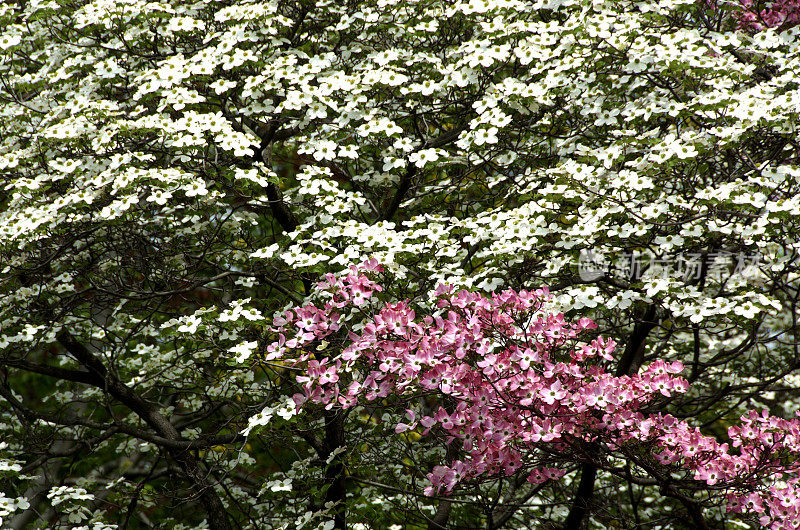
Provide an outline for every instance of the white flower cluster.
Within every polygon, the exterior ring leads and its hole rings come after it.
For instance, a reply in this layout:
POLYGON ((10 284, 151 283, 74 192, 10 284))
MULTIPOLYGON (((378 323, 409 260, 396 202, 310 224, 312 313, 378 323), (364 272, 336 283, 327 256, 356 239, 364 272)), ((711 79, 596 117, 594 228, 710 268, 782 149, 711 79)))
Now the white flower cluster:
POLYGON ((268 425, 272 419, 276 415, 284 420, 289 420, 297 414, 296 406, 294 402, 291 398, 286 398, 281 403, 265 408, 259 413, 251 417, 248 422, 248 426, 241 433, 248 436, 252 430, 258 427, 268 425))

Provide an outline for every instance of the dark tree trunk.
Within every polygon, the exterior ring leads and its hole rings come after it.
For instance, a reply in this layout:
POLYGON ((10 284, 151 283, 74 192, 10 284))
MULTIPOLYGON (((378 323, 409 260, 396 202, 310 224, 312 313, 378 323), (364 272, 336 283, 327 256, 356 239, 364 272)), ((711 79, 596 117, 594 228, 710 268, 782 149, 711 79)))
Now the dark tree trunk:
MULTIPOLYGON (((650 305, 638 318, 622 356, 617 365, 615 372, 616 377, 635 373, 643 363, 646 339, 656 324, 656 305, 650 305)), ((591 499, 594 493, 594 485, 598 469, 596 465, 590 462, 585 462, 581 467, 581 478, 571 508, 564 525, 565 530, 579 530, 584 524, 590 510, 591 499)), ((589 458, 599 456, 599 449, 596 445, 589 449, 589 458)))
MULTIPOLYGON (((343 460, 343 454, 336 454, 326 468, 325 477, 328 488, 325 495, 325 503, 334 503, 334 528, 344 530, 346 526, 346 499, 345 468, 343 460)), ((325 412, 325 428, 324 447, 327 459, 337 448, 344 446, 344 412, 333 410, 325 412)))

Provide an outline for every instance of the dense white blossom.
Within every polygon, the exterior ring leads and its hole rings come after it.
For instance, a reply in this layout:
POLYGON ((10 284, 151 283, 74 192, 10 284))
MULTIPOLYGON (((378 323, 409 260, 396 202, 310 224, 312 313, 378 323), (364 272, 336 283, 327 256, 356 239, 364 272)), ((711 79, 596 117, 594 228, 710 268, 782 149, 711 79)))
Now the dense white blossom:
MULTIPOLYGON (((552 287, 552 307, 571 317, 590 316, 621 343, 647 328, 646 354, 686 362, 698 392, 683 410, 704 409, 704 421, 719 428, 763 390, 774 390, 773 409, 797 401, 796 363, 800 190, 797 127, 800 111, 800 26, 748 31, 737 25, 736 6, 684 0, 537 0, 214 2, 93 0, 70 3, 21 1, 0 6, 0 359, 8 365, 10 389, 0 400, 0 474, 15 483, 0 498, 0 519, 41 508, 27 504, 28 487, 50 488, 37 500, 68 523, 95 529, 122 522, 125 507, 138 504, 142 516, 181 496, 201 505, 212 491, 245 527, 328 526, 335 511, 320 492, 326 458, 315 437, 324 431, 325 413, 302 424, 289 397, 297 391, 292 366, 265 360, 272 314, 317 297, 316 281, 371 258, 383 264, 388 296, 429 310, 437 282, 477 290, 552 287), (606 268, 581 278, 581 252, 603 253, 606 268), (161 480, 164 476, 195 479, 172 498, 161 480), (69 468, 67 457, 97 462, 96 470, 69 468), (184 459, 188 439, 208 443, 191 449, 195 463, 184 459), (28 372, 55 379, 29 387, 28 372), (28 420, 22 405, 41 415, 41 424, 28 420), (17 476, 39 454, 45 462, 17 476)), ((430 466, 445 456, 440 446, 386 441, 392 462, 362 446, 393 432, 374 410, 349 415, 345 457, 354 483, 351 523, 390 528, 399 521, 390 512, 434 515, 435 503, 400 494, 419 481, 407 454, 430 466)), ((529 523, 512 518, 508 524, 523 527, 559 521, 570 497, 558 488, 501 490, 497 483, 459 500, 462 522, 520 504, 530 505, 529 523)), ((203 508, 185 516, 165 509, 163 525, 217 525, 203 508)), ((602 480, 608 507, 631 502, 615 495, 623 479, 611 473, 602 480)), ((654 497, 643 525, 674 509, 668 500, 654 497)), ((363 316, 355 311, 341 319, 356 330, 363 316)), ((562 485, 570 491, 577 475, 571 471, 562 485)))

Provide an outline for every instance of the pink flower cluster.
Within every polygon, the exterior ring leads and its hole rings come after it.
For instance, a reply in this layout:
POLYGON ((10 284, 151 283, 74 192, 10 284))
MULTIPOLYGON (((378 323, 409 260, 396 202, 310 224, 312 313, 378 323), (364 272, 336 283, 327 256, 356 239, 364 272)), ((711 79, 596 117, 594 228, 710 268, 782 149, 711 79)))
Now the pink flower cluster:
POLYGON ((741 28, 752 31, 762 31, 768 28, 786 28, 800 23, 800 0, 775 0, 767 7, 763 9, 758 9, 752 0, 738 0, 744 9, 736 14, 741 28))
POLYGON ((625 455, 625 447, 649 447, 658 462, 672 470, 688 470, 692 478, 727 498, 729 510, 759 512, 763 526, 794 529, 800 521, 800 498, 797 493, 800 464, 800 423, 753 412, 729 432, 730 444, 719 442, 671 415, 642 413, 643 406, 660 397, 688 391, 688 382, 676 375, 684 369, 680 362, 654 361, 634 375, 613 376, 604 367, 613 357, 615 342, 598 337, 587 343, 577 342, 580 334, 597 326, 589 318, 567 323, 562 314, 545 314, 542 304, 550 298, 547 289, 517 292, 510 290, 488 296, 441 286, 437 290, 437 313, 419 318, 408 302, 386 304, 369 314, 362 328, 347 332, 347 341, 334 353, 322 356, 315 345, 335 333, 344 336, 343 320, 338 311, 352 306, 365 310, 381 287, 366 276, 381 269, 373 260, 341 277, 329 274, 318 286, 330 299, 321 308, 311 304, 289 311, 274 321, 278 340, 268 348, 268 359, 281 359, 307 368, 297 379, 304 391, 294 397, 298 409, 308 403, 344 408, 390 396, 446 396, 453 406, 420 413, 408 409, 408 421, 396 425, 397 434, 416 429, 424 436, 436 429, 461 446, 464 458, 433 468, 425 494, 448 493, 463 480, 526 472, 532 484, 560 478, 565 472, 558 464, 579 461, 587 443, 602 445, 606 451, 625 455))

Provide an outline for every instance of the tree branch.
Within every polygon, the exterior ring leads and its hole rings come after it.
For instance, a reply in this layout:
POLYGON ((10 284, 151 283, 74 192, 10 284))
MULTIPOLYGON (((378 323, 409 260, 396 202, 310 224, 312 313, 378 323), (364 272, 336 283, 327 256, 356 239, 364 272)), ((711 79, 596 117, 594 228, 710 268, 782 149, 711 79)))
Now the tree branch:
MULTIPOLYGON (((177 430, 153 405, 116 378, 114 374, 107 370, 102 361, 93 355, 84 345, 80 343, 66 330, 62 329, 56 336, 57 340, 70 354, 90 371, 104 380, 104 389, 138 416, 162 437, 173 442, 185 441, 177 430)), ((211 484, 209 484, 194 455, 185 448, 168 447, 168 452, 186 475, 193 483, 191 487, 199 497, 207 513, 210 527, 214 530, 232 530, 225 506, 211 484)))
MULTIPOLYGON (((394 217, 400 205, 405 199, 407 194, 410 189, 413 179, 416 175, 418 169, 416 165, 409 162, 406 167, 406 171, 402 177, 395 193, 380 220, 389 221, 394 217)), ((415 150, 416 151, 424 149, 441 147, 455 140, 466 127, 466 125, 462 125, 440 135, 434 139, 424 143, 415 150)))

